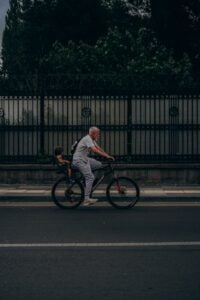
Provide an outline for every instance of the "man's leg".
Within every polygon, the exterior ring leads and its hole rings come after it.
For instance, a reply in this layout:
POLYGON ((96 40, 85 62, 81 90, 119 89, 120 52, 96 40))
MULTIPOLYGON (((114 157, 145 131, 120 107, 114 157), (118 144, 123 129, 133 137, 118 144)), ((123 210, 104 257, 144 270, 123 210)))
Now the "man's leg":
POLYGON ((94 180, 94 174, 92 172, 91 167, 89 161, 86 163, 82 161, 78 161, 74 163, 74 166, 78 168, 79 170, 83 175, 85 179, 85 185, 84 198, 86 199, 90 198, 90 194, 92 189, 92 185, 94 180))
MULTIPOLYGON (((101 162, 96 160, 97 159, 89 158, 89 161, 92 171, 96 170, 101 169, 102 165, 102 163, 101 162)), ((100 177, 100 172, 98 171, 97 170, 94 174, 94 178, 93 185, 95 185, 98 180, 98 177, 100 177)), ((92 192, 91 190, 90 198, 92 198, 92 192)))
POLYGON ((97 159, 89 158, 89 162, 91 167, 92 172, 93 171, 97 169, 100 169, 102 167, 102 163, 101 162, 96 160, 97 159))

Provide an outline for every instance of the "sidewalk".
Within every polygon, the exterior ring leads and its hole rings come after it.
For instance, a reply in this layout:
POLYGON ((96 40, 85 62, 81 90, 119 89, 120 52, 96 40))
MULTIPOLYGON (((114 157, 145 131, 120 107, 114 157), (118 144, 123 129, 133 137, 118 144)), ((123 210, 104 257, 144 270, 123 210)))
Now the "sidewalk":
MULTIPOLYGON (((166 200, 177 201, 200 201, 200 185, 165 185, 160 185, 140 185, 140 201, 162 201, 166 200)), ((16 184, 0 184, 0 201, 51 201, 51 189, 52 185, 48 184, 39 185, 33 184, 26 185, 16 184)), ((96 197, 105 198, 105 186, 100 186, 98 190, 94 194, 96 197)))

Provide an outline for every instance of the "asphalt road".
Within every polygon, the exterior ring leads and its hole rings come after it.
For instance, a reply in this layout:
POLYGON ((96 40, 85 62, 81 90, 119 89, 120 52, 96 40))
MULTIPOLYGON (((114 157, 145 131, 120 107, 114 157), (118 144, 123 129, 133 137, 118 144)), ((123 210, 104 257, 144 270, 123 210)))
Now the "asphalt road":
POLYGON ((180 204, 176 207, 154 207, 138 206, 129 211, 122 211, 116 210, 111 207, 96 207, 84 208, 74 211, 63 211, 55 207, 20 207, 0 208, 0 300, 27 299, 85 299, 132 299, 181 299, 200 299, 200 207, 185 207, 180 204))

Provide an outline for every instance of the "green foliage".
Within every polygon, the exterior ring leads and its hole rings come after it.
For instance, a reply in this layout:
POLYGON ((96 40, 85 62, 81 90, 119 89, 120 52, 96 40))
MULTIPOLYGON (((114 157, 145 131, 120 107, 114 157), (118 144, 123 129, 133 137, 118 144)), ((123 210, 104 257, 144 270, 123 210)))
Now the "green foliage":
POLYGON ((151 4, 152 16, 152 21, 153 27, 159 39, 163 43, 169 48, 173 48, 176 56, 180 56, 185 52, 189 55, 194 65, 198 64, 198 68, 200 65, 200 59, 199 55, 200 47, 200 42, 199 38, 200 32, 200 0, 180 0, 176 1, 170 0, 165 0, 161 1, 157 0, 150 0, 151 4))
POLYGON ((176 91, 184 89, 192 84, 192 66, 189 57, 185 54, 179 59, 175 59, 172 51, 159 44, 153 32, 144 28, 140 28, 136 35, 126 31, 122 33, 117 27, 113 30, 109 30, 107 36, 98 40, 94 46, 90 46, 82 42, 77 45, 70 41, 66 47, 56 42, 45 62, 52 74, 88 74, 87 78, 96 89, 98 81, 98 89, 105 89, 106 85, 114 90, 132 91, 137 93, 154 92, 166 92, 170 89, 176 91))
MULTIPOLYGON (((0 85, 5 86, 6 80, 9 87, 15 87, 15 89, 25 89, 29 87, 33 90, 42 90, 47 93, 59 91, 67 92, 71 91, 88 93, 98 91, 104 92, 133 93, 157 93, 184 92, 199 89, 199 73, 198 62, 200 65, 199 50, 199 38, 195 43, 192 49, 192 37, 190 37, 190 47, 180 52, 177 56, 177 49, 174 44, 167 43, 173 36, 174 42, 180 40, 182 36, 177 36, 180 32, 180 25, 178 31, 170 25, 171 10, 168 9, 167 0, 165 0, 159 14, 160 1, 156 0, 151 0, 152 14, 152 19, 139 14, 140 8, 147 9, 148 1, 96 0, 81 0, 77 1, 71 0, 10 0, 10 8, 7 14, 5 31, 4 29, 2 56, 3 61, 0 85), (164 38, 160 37, 164 31, 164 38)), ((199 2, 185 0, 181 0, 174 6, 174 10, 180 12, 179 17, 183 14, 179 4, 184 3, 184 14, 192 17, 192 21, 184 25, 184 32, 199 32, 198 26, 199 22, 199 2)), ((172 0, 168 4, 172 5, 172 0)))
POLYGON ((10 73, 14 70, 17 72, 19 72, 21 68, 22 49, 20 39, 22 28, 20 20, 20 5, 18 0, 14 0, 10 1, 10 8, 8 11, 6 19, 6 26, 3 35, 3 46, 2 50, 3 64, 3 69, 4 69, 9 73, 10 73))

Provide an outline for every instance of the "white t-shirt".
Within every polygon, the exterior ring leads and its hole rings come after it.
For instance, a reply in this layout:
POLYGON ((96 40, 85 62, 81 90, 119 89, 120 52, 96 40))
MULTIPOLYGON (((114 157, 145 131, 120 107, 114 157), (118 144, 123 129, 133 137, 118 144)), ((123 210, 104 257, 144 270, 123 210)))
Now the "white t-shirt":
POLYGON ((88 134, 80 140, 78 144, 75 152, 73 156, 73 161, 77 160, 81 160, 86 162, 88 161, 88 157, 90 148, 95 146, 97 145, 96 141, 95 141, 91 138, 89 134, 88 134))

